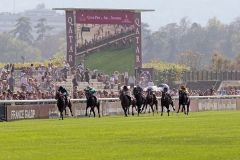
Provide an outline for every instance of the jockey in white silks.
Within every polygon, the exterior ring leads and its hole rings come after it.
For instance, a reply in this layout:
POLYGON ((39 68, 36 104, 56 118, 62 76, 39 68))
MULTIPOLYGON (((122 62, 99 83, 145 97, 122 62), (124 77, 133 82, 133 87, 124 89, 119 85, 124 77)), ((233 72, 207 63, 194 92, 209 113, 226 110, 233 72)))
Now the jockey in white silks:
POLYGON ((162 84, 160 85, 161 91, 166 91, 166 93, 170 94, 170 87, 166 84, 162 84))

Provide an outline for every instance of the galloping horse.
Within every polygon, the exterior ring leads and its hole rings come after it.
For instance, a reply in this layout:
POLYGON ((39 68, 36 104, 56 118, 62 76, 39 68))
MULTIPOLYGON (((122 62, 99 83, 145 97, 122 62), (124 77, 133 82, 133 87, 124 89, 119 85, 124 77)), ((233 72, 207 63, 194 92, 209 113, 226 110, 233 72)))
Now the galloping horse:
POLYGON ((142 94, 141 89, 142 88, 134 87, 133 92, 134 98, 135 96, 135 102, 136 100, 135 104, 137 107, 138 117, 141 111, 142 107, 142 106, 145 102, 145 100, 142 94))
POLYGON ((183 91, 179 91, 179 107, 177 113, 179 113, 180 108, 182 105, 182 113, 184 110, 184 114, 187 114, 188 116, 189 113, 190 99, 187 94, 187 93, 183 91), (187 113, 186 111, 186 107, 184 106, 187 106, 187 113))
POLYGON ((100 116, 100 103, 98 102, 97 101, 95 97, 87 90, 85 90, 85 94, 87 101, 86 111, 85 116, 88 116, 87 111, 90 106, 90 112, 89 117, 91 116, 91 112, 93 112, 95 118, 95 112, 94 108, 96 107, 98 112, 99 118, 100 116))
POLYGON ((168 93, 163 91, 162 93, 161 102, 161 117, 163 114, 163 108, 166 107, 167 109, 168 115, 169 117, 169 113, 170 111, 169 106, 171 105, 174 111, 175 111, 175 110, 172 98, 171 97, 168 93))
POLYGON ((146 113, 147 106, 150 105, 151 110, 152 108, 153 116, 154 114, 154 110, 153 106, 155 105, 155 107, 158 114, 158 102, 156 96, 153 94, 151 89, 148 89, 147 92, 147 96, 146 96, 144 105, 142 109, 143 112, 144 108, 146 113))
POLYGON ((125 115, 126 118, 128 114, 128 113, 131 103, 131 101, 127 95, 123 94, 123 91, 120 91, 120 98, 119 96, 121 103, 122 107, 125 115))
POLYGON ((60 113, 60 117, 61 117, 63 121, 63 111, 65 111, 65 115, 67 115, 66 112, 66 107, 69 107, 69 109, 71 113, 72 117, 73 116, 72 109, 72 105, 70 100, 66 100, 64 95, 57 91, 55 97, 55 98, 57 101, 57 106, 60 113))

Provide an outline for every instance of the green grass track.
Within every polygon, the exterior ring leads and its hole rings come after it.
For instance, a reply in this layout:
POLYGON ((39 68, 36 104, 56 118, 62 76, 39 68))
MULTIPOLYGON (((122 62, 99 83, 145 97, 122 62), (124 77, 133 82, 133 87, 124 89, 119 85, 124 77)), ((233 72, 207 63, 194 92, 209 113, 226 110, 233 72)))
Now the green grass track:
POLYGON ((167 118, 166 112, 162 118, 160 115, 142 115, 139 117, 127 117, 117 116, 98 118, 69 118, 62 121, 57 119, 39 120, 26 120, 0 123, 0 160, 76 160, 80 159, 89 160, 125 160, 130 159, 143 160, 206 160, 236 160, 240 159, 240 111, 223 111, 221 112, 209 112, 191 113, 188 117, 181 114, 178 116, 175 114, 167 118))

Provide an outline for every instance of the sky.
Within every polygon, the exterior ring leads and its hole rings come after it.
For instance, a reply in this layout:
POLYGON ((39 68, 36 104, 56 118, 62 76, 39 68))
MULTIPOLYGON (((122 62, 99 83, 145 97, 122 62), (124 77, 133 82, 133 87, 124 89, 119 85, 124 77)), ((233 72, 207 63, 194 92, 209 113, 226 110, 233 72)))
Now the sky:
POLYGON ((213 17, 217 17, 219 19, 224 23, 229 23, 233 21, 238 17, 240 17, 240 10, 239 8, 240 4, 240 0, 0 0, 0 12, 13 12, 17 13, 34 8, 37 4, 44 3, 47 8, 96 8, 133 9, 154 9, 154 12, 148 12, 142 13, 142 22, 149 24, 150 28, 154 31, 158 30, 160 27, 165 25, 169 23, 179 22, 181 18, 186 17, 191 21, 206 25, 209 19, 213 17))

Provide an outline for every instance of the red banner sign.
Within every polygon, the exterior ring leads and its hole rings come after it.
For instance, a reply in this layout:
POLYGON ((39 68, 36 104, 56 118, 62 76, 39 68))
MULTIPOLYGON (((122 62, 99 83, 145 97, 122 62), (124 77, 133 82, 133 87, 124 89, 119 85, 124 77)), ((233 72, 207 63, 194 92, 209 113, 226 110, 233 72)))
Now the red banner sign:
POLYGON ((142 66, 142 50, 141 45, 142 47, 141 42, 141 14, 139 13, 135 13, 135 18, 134 22, 135 30, 135 68, 141 68, 142 66))
POLYGON ((66 11, 66 27, 67 49, 67 62, 68 62, 70 66, 74 66, 75 64, 75 49, 76 51, 75 41, 76 37, 75 36, 75 23, 73 11, 66 11))
POLYGON ((134 22, 135 13, 134 12, 126 11, 100 11, 84 10, 80 10, 76 12, 76 23, 85 24, 133 24, 134 22))

